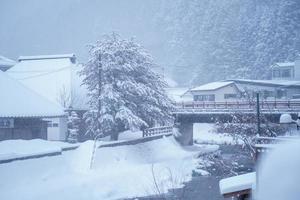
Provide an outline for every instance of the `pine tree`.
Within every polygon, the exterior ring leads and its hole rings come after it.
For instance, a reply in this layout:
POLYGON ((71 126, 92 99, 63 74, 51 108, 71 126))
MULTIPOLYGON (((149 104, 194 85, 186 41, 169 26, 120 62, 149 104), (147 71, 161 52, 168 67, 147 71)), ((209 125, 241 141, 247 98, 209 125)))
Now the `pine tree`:
POLYGON ((112 140, 117 140, 120 132, 127 130, 133 130, 171 122, 172 118, 171 113, 173 105, 170 99, 168 98, 164 89, 167 85, 160 76, 150 69, 157 67, 152 58, 139 44, 135 43, 133 39, 129 40, 122 39, 117 33, 103 36, 103 38, 95 44, 90 46, 89 56, 90 55, 89 61, 85 64, 83 69, 80 73, 84 78, 83 82, 87 87, 89 94, 90 111, 85 114, 86 122, 89 127, 89 133, 94 136, 99 134, 103 136, 110 135, 112 140))

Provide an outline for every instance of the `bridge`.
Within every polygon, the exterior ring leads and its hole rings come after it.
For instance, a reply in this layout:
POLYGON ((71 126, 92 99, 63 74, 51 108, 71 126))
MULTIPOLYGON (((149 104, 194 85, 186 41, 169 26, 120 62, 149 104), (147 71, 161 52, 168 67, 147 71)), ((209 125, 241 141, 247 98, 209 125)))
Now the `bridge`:
MULTIPOLYGON (((183 134, 180 140, 183 145, 189 145, 193 143, 193 123, 213 123, 217 121, 228 122, 232 121, 233 114, 256 115, 257 106, 255 101, 245 101, 239 100, 241 101, 216 102, 212 101, 208 102, 193 101, 187 102, 176 102, 176 108, 173 113, 175 120, 180 132, 183 134)), ((275 123, 279 123, 279 119, 281 114, 286 113, 290 113, 295 120, 300 112, 300 100, 276 100, 272 101, 262 100, 259 102, 260 106, 260 112, 270 121, 275 123)))

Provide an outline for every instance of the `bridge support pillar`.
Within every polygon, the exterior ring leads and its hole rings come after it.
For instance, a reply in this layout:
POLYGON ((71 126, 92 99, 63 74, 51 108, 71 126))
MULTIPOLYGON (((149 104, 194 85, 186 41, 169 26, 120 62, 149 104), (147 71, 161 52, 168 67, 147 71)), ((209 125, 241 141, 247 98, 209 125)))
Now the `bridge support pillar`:
POLYGON ((193 145, 193 123, 180 123, 180 125, 178 125, 178 130, 180 134, 176 139, 181 143, 181 145, 187 146, 188 145, 193 145))

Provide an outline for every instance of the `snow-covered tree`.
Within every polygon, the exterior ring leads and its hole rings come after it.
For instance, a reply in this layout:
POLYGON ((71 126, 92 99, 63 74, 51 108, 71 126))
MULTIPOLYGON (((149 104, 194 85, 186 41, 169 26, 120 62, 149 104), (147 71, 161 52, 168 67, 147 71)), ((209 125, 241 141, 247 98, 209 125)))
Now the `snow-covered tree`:
MULTIPOLYGON (((237 112, 231 115, 232 119, 231 121, 224 122, 220 120, 217 121, 215 125, 216 131, 219 133, 224 133, 228 134, 234 138, 235 142, 242 141, 246 150, 253 156, 255 152, 254 145, 256 140, 254 140, 258 133, 257 120, 257 116, 254 114, 246 114, 242 112, 237 112)), ((271 137, 275 137, 278 135, 282 135, 287 132, 286 128, 281 126, 277 123, 273 123, 269 121, 267 117, 263 113, 260 116, 261 127, 260 125, 261 132, 260 136, 271 137)))
POLYGON ((81 120, 78 116, 76 112, 75 111, 71 111, 68 117, 68 134, 67 141, 71 143, 75 143, 78 142, 79 132, 79 128, 81 120))
POLYGON ((167 86, 160 75, 155 73, 152 69, 157 67, 152 58, 143 47, 136 43, 133 39, 129 40, 122 39, 117 33, 103 36, 103 38, 95 44, 90 46, 89 56, 89 61, 85 64, 83 69, 80 73, 84 78, 83 83, 87 86, 89 98, 90 111, 85 114, 85 118, 89 129, 89 133, 95 136, 99 134, 106 135, 111 135, 111 139, 117 140, 119 132, 130 129, 133 130, 171 122, 172 118, 171 113, 173 106, 164 89, 167 86))

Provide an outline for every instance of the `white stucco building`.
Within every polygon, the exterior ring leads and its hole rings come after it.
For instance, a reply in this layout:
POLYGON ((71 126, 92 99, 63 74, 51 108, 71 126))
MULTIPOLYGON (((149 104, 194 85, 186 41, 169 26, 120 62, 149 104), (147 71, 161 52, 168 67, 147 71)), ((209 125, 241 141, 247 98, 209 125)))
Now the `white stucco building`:
MULTIPOLYGON (((6 71, 7 74, 20 82, 40 95, 52 102, 62 106, 66 109, 70 107, 77 109, 87 109, 86 90, 81 84, 81 79, 78 74, 80 70, 80 65, 76 62, 76 58, 74 54, 63 54, 61 55, 49 55, 27 56, 20 56, 17 63, 12 67, 6 71)), ((45 119, 49 121, 48 126, 48 132, 49 134, 48 139, 53 140, 62 140, 66 139, 65 136, 66 119, 54 118, 49 119, 45 119)))

